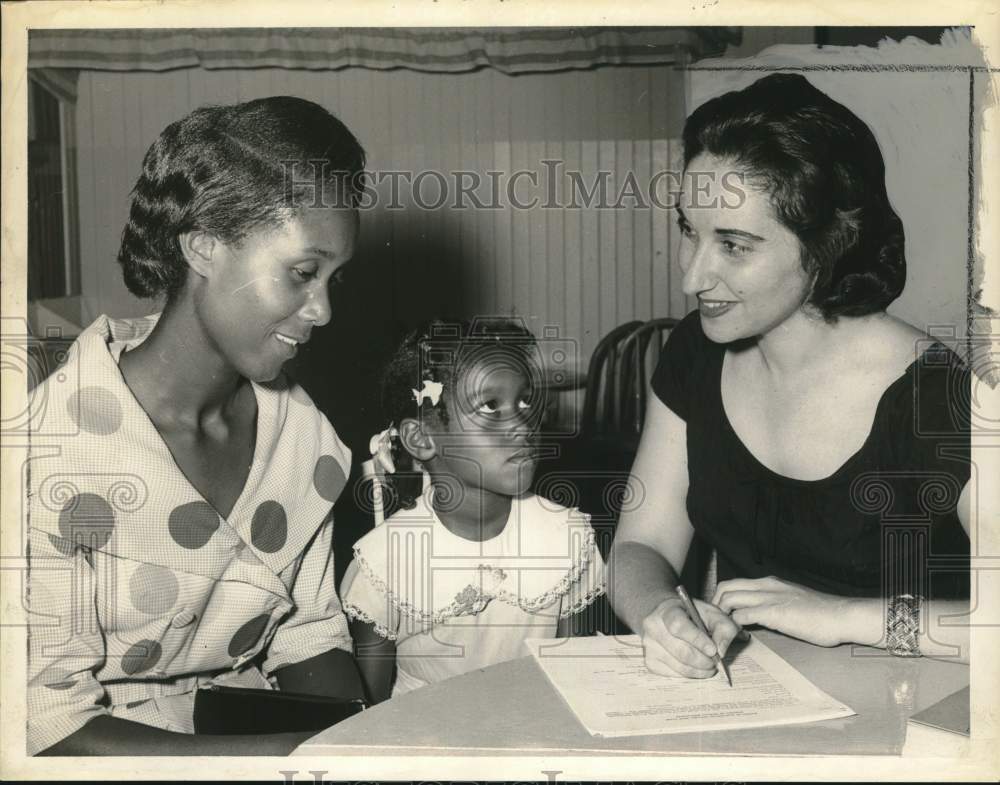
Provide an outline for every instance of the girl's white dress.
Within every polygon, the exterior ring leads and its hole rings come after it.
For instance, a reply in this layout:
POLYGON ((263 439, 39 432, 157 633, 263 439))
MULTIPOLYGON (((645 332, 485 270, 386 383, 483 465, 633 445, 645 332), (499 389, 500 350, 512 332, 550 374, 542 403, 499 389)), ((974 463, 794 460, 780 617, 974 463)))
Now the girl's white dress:
POLYGON ((587 515, 531 494, 515 499, 504 531, 487 541, 471 541, 450 532, 440 520, 424 495, 412 510, 401 510, 361 538, 354 547, 354 557, 340 586, 344 610, 350 617, 373 624, 378 634, 396 642, 397 670, 393 696, 454 676, 527 654, 525 638, 556 638, 558 621, 586 607, 605 591, 605 568, 587 515))

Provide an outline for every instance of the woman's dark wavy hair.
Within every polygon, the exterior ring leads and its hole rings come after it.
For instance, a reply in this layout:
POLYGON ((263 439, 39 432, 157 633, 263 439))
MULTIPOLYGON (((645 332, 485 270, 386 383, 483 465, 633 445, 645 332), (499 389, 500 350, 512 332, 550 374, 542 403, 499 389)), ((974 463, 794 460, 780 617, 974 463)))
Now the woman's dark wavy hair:
POLYGON ((175 296, 185 282, 188 268, 177 240, 180 234, 197 229, 209 232, 228 244, 238 243, 253 230, 282 225, 295 205, 356 206, 364 184, 365 151, 347 127, 320 105, 300 98, 280 95, 227 106, 204 106, 166 127, 145 154, 141 174, 133 190, 129 218, 123 232, 118 258, 127 287, 137 297, 175 296))
MULTIPOLYGON (((468 372, 488 364, 513 366, 525 373, 539 391, 542 386, 536 338, 521 322, 501 317, 489 317, 466 321, 431 320, 408 333, 383 368, 380 383, 382 414, 397 427, 405 419, 434 417, 441 426, 448 423, 447 401, 453 396, 458 381, 468 372), (418 406, 412 390, 421 390, 425 380, 441 383, 443 387, 441 401, 434 407, 425 397, 418 406)), ((412 509, 420 493, 422 479, 413 459, 397 438, 391 441, 395 474, 386 475, 391 506, 412 509)))
POLYGON ((710 100, 694 111, 685 124, 683 135, 685 169, 702 152, 731 162, 744 171, 750 181, 762 183, 780 222, 797 236, 801 246, 803 267, 816 278, 809 302, 830 322, 841 316, 859 316, 882 311, 900 295, 905 283, 904 226, 890 204, 885 185, 885 168, 880 148, 869 127, 845 107, 814 87, 802 75, 776 74, 761 79, 746 88, 710 100))

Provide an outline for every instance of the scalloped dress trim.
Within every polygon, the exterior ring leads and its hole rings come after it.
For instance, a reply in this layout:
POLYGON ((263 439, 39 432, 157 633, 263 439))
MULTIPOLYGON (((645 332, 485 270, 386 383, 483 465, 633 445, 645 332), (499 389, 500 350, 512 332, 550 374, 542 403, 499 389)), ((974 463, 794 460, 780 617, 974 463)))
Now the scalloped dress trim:
MULTIPOLYGON (((595 533, 590 529, 580 549, 578 559, 553 588, 533 598, 525 599, 511 592, 496 589, 506 576, 503 569, 488 564, 481 564, 476 567, 481 572, 488 572, 494 589, 483 592, 470 584, 457 595, 455 600, 447 606, 435 612, 424 611, 405 601, 398 598, 385 581, 375 573, 356 544, 353 549, 353 554, 362 570, 375 589, 386 597, 399 612, 424 623, 434 625, 456 616, 478 614, 493 599, 515 606, 528 613, 533 613, 548 607, 567 593, 589 567, 595 542, 595 533)), ((606 583, 601 583, 576 600, 568 611, 559 613, 561 617, 568 616, 587 606, 606 591, 606 583)), ((379 626, 371 618, 358 615, 362 620, 379 626)), ((356 607, 351 606, 357 614, 368 615, 356 607)), ((345 612, 351 613, 345 605, 345 612)))
POLYGON ((596 586, 585 594, 577 598, 572 605, 560 611, 560 618, 566 618, 581 611, 593 603, 599 597, 606 593, 606 583, 602 582, 596 586))
POLYGON ((374 630, 379 636, 387 639, 393 641, 397 640, 397 635, 384 625, 381 624, 366 612, 360 608, 347 602, 343 607, 345 614, 352 619, 364 622, 372 625, 374 630))

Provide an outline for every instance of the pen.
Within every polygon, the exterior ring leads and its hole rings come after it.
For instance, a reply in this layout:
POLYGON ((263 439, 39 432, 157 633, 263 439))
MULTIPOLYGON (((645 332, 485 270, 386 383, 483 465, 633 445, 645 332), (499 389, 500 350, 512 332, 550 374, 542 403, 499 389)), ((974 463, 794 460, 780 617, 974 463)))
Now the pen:
MULTIPOLYGON (((703 633, 711 639, 711 636, 700 614, 683 586, 677 584, 676 591, 685 607, 685 609, 692 621, 703 633)), ((732 680, 728 669, 717 649, 715 659, 725 675, 730 687, 732 687, 732 680)))

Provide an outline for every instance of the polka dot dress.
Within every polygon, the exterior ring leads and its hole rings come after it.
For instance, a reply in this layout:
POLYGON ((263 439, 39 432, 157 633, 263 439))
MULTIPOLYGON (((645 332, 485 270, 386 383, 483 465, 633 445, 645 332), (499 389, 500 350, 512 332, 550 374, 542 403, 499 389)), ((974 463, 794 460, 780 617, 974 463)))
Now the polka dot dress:
POLYGON ((100 318, 79 337, 63 370, 75 385, 43 383, 32 400, 43 402, 39 433, 60 433, 60 450, 39 450, 30 462, 29 515, 29 593, 32 624, 29 637, 28 742, 32 755, 52 745, 102 713, 174 730, 190 731, 194 691, 209 680, 266 688, 269 672, 336 648, 352 649, 347 626, 333 583, 331 506, 346 485, 351 455, 305 392, 284 380, 254 387, 258 409, 255 455, 244 489, 225 520, 189 483, 120 375, 117 358, 149 336, 157 315, 135 320, 100 318))

